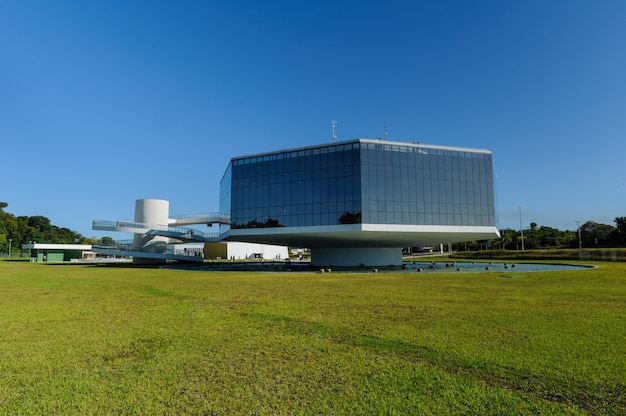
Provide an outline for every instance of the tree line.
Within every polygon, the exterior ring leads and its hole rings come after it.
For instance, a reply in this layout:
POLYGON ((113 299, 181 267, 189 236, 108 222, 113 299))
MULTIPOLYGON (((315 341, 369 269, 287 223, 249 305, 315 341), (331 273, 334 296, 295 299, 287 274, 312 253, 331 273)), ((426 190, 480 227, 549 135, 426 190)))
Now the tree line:
MULTIPOLYGON (((620 247, 626 247, 626 217, 618 217, 614 219, 615 226, 589 221, 585 222, 578 230, 559 230, 555 228, 544 226, 538 226, 535 222, 530 223, 530 227, 523 230, 523 239, 520 230, 506 229, 500 230, 501 238, 485 241, 476 241, 454 244, 454 250, 468 250, 493 249, 514 250, 522 248, 522 239, 524 249, 567 248, 576 248, 580 246, 587 248, 620 247)), ((34 242, 53 244, 109 244, 114 242, 109 236, 98 239, 94 237, 88 238, 70 229, 52 225, 49 219, 43 216, 15 216, 3 210, 9 205, 5 202, 0 202, 0 253, 7 253, 10 245, 13 252, 20 250, 22 245, 34 242)))
POLYGON ((614 221, 614 226, 591 221, 587 221, 576 230, 561 230, 546 226, 539 226, 533 222, 522 231, 511 229, 500 229, 501 238, 480 242, 472 242, 456 248, 460 250, 501 249, 505 250, 536 249, 563 248, 593 248, 626 247, 626 217, 617 217, 614 221))
POLYGON ((90 244, 112 242, 111 237, 103 237, 102 239, 90 238, 86 238, 79 233, 63 227, 59 227, 51 224, 50 220, 44 216, 16 216, 3 210, 9 205, 5 202, 0 202, 0 253, 4 253, 8 252, 10 246, 12 253, 21 250, 22 244, 27 244, 36 242, 50 244, 90 244))

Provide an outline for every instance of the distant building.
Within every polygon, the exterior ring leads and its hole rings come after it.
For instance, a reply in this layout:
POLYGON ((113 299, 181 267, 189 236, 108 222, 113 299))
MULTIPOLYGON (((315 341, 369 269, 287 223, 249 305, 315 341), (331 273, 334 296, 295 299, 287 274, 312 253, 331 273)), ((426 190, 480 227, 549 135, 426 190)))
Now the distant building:
POLYGON ((310 249, 312 264, 322 266, 384 266, 402 264, 402 247, 431 247, 449 243, 499 238, 496 226, 492 153, 487 150, 362 139, 232 158, 220 182, 220 213, 169 217, 169 201, 154 199, 136 200, 134 220, 93 221, 93 229, 134 233, 133 240, 118 242, 114 245, 94 246, 92 251, 104 255, 122 255, 132 257, 135 263, 157 262, 174 260, 202 262, 205 258, 285 258, 287 247, 310 249), (185 227, 194 224, 219 225, 219 232, 209 234, 185 227), (255 249, 234 245, 214 245, 233 242, 257 244, 255 249), (189 243, 207 243, 203 251, 184 246, 189 243), (271 252, 273 246, 282 246, 279 252, 271 252))
POLYGON ((74 244, 53 244, 32 243, 30 244, 22 244, 22 250, 30 250, 30 262, 59 262, 76 260, 81 259, 88 259, 95 258, 95 253, 91 252, 92 246, 90 245, 74 244))
POLYGON ((496 225, 492 160, 492 152, 485 150, 363 139, 232 158, 221 180, 220 212, 230 216, 230 223, 220 225, 220 240, 311 248, 311 263, 318 265, 354 266, 363 265, 398 265, 402 263, 401 248, 411 246, 431 246, 447 243, 498 238, 499 234, 496 225))
POLYGON ((279 246, 232 242, 222 242, 219 233, 206 233, 186 226, 199 224, 206 225, 229 223, 229 218, 218 213, 198 214, 175 217, 169 217, 169 201, 158 199, 137 199, 135 203, 135 220, 93 220, 92 229, 132 233, 134 239, 118 241, 109 245, 94 245, 93 251, 103 256, 120 256, 131 257, 134 264, 156 264, 175 260, 180 261, 201 263, 206 259, 233 259, 237 260, 284 259, 288 257, 288 248, 279 246))
POLYGON ((284 246, 236 242, 221 243, 223 242, 213 243, 207 242, 204 246, 204 258, 211 260, 225 259, 232 260, 284 260, 289 258, 288 248, 284 246))

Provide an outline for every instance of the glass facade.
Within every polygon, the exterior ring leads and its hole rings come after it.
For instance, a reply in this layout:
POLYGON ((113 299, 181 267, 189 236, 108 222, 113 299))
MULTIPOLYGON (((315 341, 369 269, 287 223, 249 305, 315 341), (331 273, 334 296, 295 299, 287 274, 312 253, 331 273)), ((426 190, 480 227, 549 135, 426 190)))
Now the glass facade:
POLYGON ((296 227, 361 223, 378 224, 442 225, 463 226, 495 226, 495 217, 492 160, 489 152, 464 149, 442 148, 361 139, 356 141, 233 159, 222 178, 220 211, 231 215, 231 228, 296 227))
POLYGON ((343 222, 355 221, 354 216, 361 211, 360 200, 360 143, 348 143, 251 157, 233 159, 225 176, 222 180, 222 203, 220 210, 227 208, 228 200, 227 194, 228 182, 231 183, 230 211, 232 228, 291 227, 326 225, 333 225, 343 222))
POLYGON ((361 175, 363 222, 373 224, 399 224, 465 226, 496 226, 492 162, 492 156, 489 152, 460 149, 404 145, 370 142, 361 144, 361 175))

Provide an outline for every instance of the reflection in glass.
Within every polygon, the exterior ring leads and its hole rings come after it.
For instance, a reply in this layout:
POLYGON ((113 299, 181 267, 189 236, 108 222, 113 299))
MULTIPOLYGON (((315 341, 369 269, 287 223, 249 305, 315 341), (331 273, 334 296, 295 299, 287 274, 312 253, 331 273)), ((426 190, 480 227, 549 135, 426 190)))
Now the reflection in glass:
POLYGON ((402 145, 359 140, 354 142, 321 146, 307 149, 233 159, 221 180, 220 209, 231 213, 232 228, 291 227, 367 223, 376 224, 451 225, 495 226, 493 175, 491 156, 489 152, 430 147, 422 145, 402 145))

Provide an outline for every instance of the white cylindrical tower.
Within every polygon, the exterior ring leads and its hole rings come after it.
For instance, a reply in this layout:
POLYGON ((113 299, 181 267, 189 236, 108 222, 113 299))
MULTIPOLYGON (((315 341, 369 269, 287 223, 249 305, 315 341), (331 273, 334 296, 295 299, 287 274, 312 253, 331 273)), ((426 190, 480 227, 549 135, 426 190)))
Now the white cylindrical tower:
MULTIPOLYGON (((157 199, 140 199, 135 201, 135 211, 134 222, 157 227, 167 227, 169 216, 169 201, 157 199)), ((134 234, 133 244, 135 248, 141 251, 160 253, 165 253, 169 239, 167 237, 155 236, 147 234, 134 234)), ((150 262, 150 259, 134 257, 133 263, 141 263, 150 262)))
POLYGON ((168 225, 169 205, 169 201, 158 199, 140 199, 135 201, 135 214, 134 221, 140 223, 163 225, 168 225))

